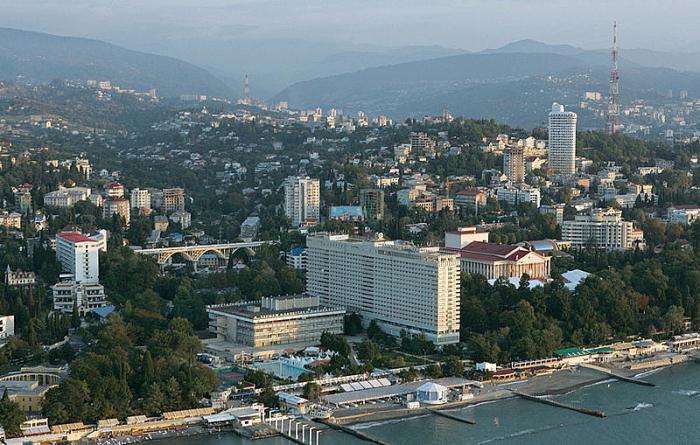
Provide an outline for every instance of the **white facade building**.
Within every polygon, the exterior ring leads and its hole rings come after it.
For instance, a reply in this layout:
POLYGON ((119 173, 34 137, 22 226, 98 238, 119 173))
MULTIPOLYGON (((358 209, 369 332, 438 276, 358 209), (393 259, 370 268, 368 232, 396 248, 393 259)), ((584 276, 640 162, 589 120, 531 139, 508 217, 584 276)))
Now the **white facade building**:
POLYGON ((2 315, 0 318, 0 339, 6 339, 15 335, 14 320, 14 315, 2 315))
POLYGON ((489 240, 489 232, 481 230, 474 226, 470 226, 466 227, 460 227, 455 231, 445 232, 445 241, 444 243, 446 248, 460 249, 475 241, 488 242, 489 240))
POLYGON ((107 305, 106 295, 103 286, 97 282, 91 283, 77 283, 71 274, 61 275, 61 281, 51 286, 54 306, 54 310, 60 312, 67 314, 71 314, 75 307, 81 316, 96 309, 107 305))
POLYGON ((611 208, 606 209, 592 209, 589 215, 577 215, 573 221, 568 220, 562 221, 562 239, 571 243, 573 247, 581 247, 588 246, 610 250, 626 250, 644 246, 643 231, 634 228, 633 222, 622 221, 622 211, 611 208))
POLYGON ((148 190, 136 188, 131 190, 130 197, 130 205, 132 209, 151 209, 151 195, 148 190))
POLYGON ((537 188, 523 187, 501 187, 503 188, 498 188, 496 192, 498 201, 504 201, 510 205, 513 206, 524 203, 529 203, 538 208, 540 207, 541 197, 540 190, 537 188))
POLYGON ((435 344, 448 344, 459 342, 460 312, 459 256, 452 253, 440 252, 438 248, 419 248, 406 241, 363 240, 344 235, 317 234, 307 237, 307 262, 308 292, 320 298, 321 304, 337 307, 343 307, 361 314, 365 323, 374 321, 389 334, 397 336, 404 330, 411 333, 423 334, 435 344))
POLYGON ((548 151, 549 167, 553 170, 555 174, 567 175, 567 176, 575 174, 576 142, 576 131, 577 117, 576 113, 564 111, 564 106, 557 103, 552 104, 552 110, 549 114, 549 142, 548 151))
POLYGON ((285 181, 284 185, 285 193, 285 212, 294 227, 315 225, 319 222, 320 214, 320 185, 318 179, 314 179, 307 177, 288 177, 285 181))
POLYGON ((56 238, 56 255, 58 260, 61 264, 64 271, 73 275, 76 283, 97 283, 99 280, 99 250, 106 250, 106 233, 101 233, 94 239, 78 232, 60 232, 56 238))

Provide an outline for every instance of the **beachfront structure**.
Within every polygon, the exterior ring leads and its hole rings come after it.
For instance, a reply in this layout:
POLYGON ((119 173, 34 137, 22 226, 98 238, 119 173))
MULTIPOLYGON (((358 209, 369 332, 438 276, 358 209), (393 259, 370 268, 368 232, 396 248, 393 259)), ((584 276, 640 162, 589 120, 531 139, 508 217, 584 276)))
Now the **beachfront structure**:
POLYGON ((426 382, 417 389, 416 394, 417 400, 424 404, 433 405, 443 404, 447 402, 447 395, 449 390, 446 387, 433 382, 426 382))
POLYGON ((587 246, 609 250, 625 250, 644 247, 643 231, 634 228, 633 222, 622 221, 622 211, 612 208, 606 209, 592 209, 588 215, 577 215, 574 220, 562 221, 562 240, 570 242, 573 247, 582 247, 587 246))
POLYGON ((459 342, 460 315, 459 260, 455 253, 442 252, 437 248, 419 248, 407 241, 391 241, 380 239, 364 239, 341 235, 317 234, 307 237, 307 287, 310 294, 319 297, 322 304, 342 307, 362 315, 365 324, 374 321, 389 334, 399 336, 402 331, 424 335, 431 341, 439 345, 459 342))
POLYGON ((285 199, 285 213, 290 220, 293 226, 298 227, 315 225, 319 222, 320 214, 320 187, 319 180, 301 176, 299 177, 290 176, 284 181, 285 199))
POLYGON ((343 333, 344 308, 320 306, 318 297, 307 295, 294 295, 275 297, 263 297, 260 301, 225 304, 206 306, 209 317, 209 330, 221 340, 257 348, 275 345, 303 343, 313 344, 318 342, 323 332, 338 334, 343 333))
POLYGON ((669 349, 673 352, 681 353, 684 352, 700 349, 700 334, 696 333, 690 333, 686 334, 674 336, 667 342, 669 349))
POLYGON ((576 143, 576 131, 577 117, 576 113, 565 111, 564 106, 557 103, 552 104, 552 110, 549 114, 548 140, 548 158, 549 166, 555 174, 570 176, 575 173, 576 143))
POLYGON ((480 241, 474 241, 460 248, 449 248, 446 243, 445 249, 457 253, 460 258, 461 272, 466 273, 481 274, 488 280, 503 278, 512 278, 519 279, 526 273, 531 279, 545 279, 549 278, 551 267, 551 258, 540 254, 518 245, 499 244, 480 241))

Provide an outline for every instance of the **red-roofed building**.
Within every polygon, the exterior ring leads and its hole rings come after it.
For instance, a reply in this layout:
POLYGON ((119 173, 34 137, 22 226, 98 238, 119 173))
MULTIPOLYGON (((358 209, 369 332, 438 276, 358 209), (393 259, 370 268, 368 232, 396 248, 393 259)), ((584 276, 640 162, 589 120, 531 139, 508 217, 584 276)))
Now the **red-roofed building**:
POLYGON ((115 181, 110 183, 106 185, 105 189, 107 197, 116 198, 124 198, 125 192, 124 186, 120 183, 115 181))
POLYGON ((460 255, 461 272, 480 274, 485 276, 488 280, 502 278, 520 278, 525 273, 532 279, 544 279, 549 278, 551 267, 551 259, 521 246, 491 243, 482 241, 474 241, 459 249, 447 247, 444 249, 456 252, 460 255))
POLYGON ((64 271, 73 275, 75 282, 80 283, 97 283, 99 280, 99 251, 106 249, 106 231, 99 232, 94 238, 89 237, 77 231, 65 231, 59 233, 56 238, 56 255, 58 260, 61 264, 64 271))

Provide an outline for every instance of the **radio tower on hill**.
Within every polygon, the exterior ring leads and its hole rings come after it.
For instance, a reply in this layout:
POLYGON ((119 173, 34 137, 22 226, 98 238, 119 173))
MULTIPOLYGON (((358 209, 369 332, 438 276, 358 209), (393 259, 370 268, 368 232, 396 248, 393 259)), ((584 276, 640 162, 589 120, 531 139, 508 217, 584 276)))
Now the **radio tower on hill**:
POLYGON ((612 66, 610 78, 609 93, 609 99, 607 117, 607 132, 613 135, 616 131, 618 123, 619 109, 619 78, 617 60, 617 29, 616 22, 614 22, 613 31, 613 45, 611 54, 612 62, 612 66))
POLYGON ((250 94, 249 81, 248 74, 245 74, 244 83, 244 104, 251 104, 250 94))

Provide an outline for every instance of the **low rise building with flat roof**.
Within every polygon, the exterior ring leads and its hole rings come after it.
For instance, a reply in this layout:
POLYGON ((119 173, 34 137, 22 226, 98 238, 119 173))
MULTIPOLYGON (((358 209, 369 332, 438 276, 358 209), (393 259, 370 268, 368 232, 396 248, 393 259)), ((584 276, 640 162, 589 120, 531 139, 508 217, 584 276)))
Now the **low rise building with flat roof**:
POLYGON ((318 343, 323 332, 342 334, 345 309, 320 306, 318 297, 307 295, 290 295, 292 296, 264 297, 259 301, 212 305, 207 307, 209 318, 209 331, 217 335, 218 339, 257 348, 281 344, 306 343, 318 343))

